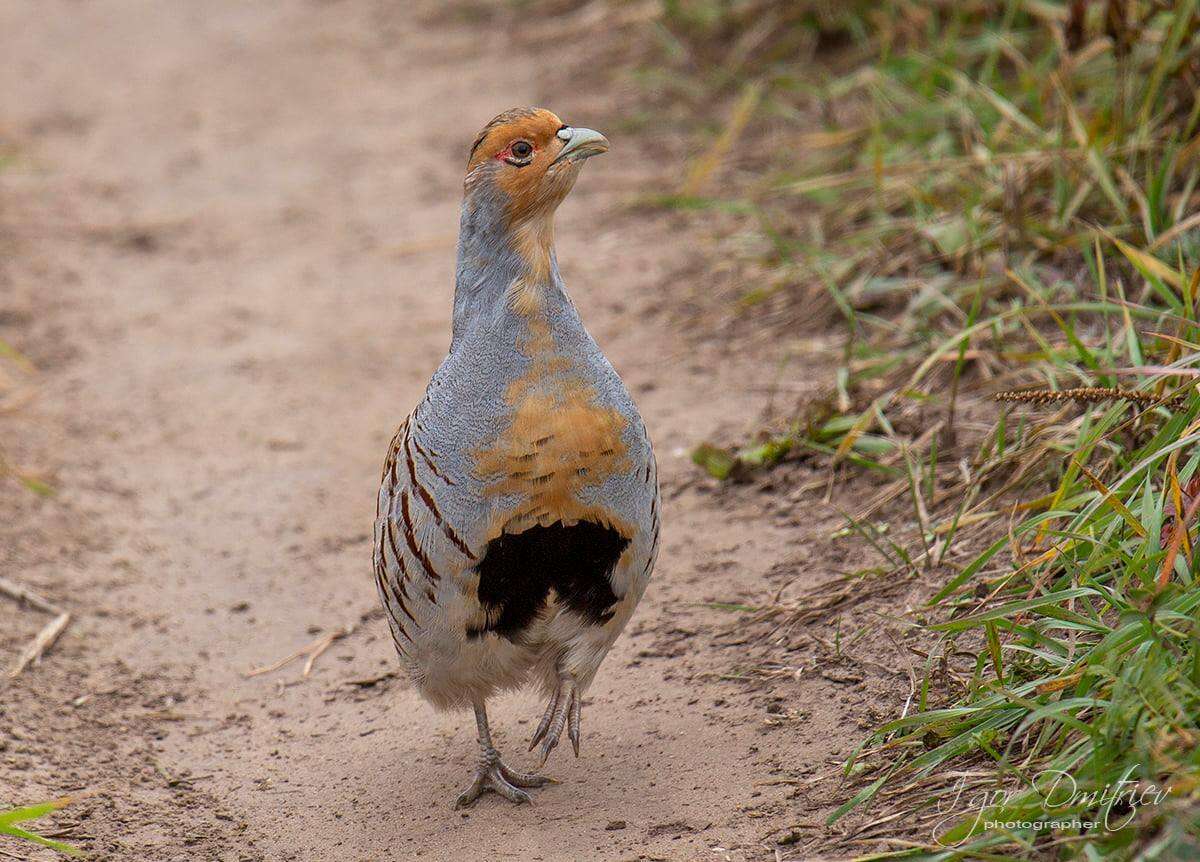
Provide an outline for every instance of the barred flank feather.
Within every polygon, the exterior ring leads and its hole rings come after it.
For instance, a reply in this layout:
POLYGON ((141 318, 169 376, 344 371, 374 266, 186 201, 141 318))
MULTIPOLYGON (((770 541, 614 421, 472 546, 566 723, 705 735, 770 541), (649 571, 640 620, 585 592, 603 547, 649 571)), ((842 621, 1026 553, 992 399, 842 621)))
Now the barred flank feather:
POLYGON ((1044 389, 1024 390, 1010 390, 998 393, 993 396, 996 401, 1005 402, 1028 403, 1038 405, 1068 401, 1074 401, 1084 403, 1101 403, 1123 399, 1148 407, 1161 405, 1174 409, 1180 409, 1186 404, 1186 396, 1180 395, 1164 398, 1149 392, 1125 389, 1118 387, 1080 387, 1063 390, 1048 390, 1044 389))

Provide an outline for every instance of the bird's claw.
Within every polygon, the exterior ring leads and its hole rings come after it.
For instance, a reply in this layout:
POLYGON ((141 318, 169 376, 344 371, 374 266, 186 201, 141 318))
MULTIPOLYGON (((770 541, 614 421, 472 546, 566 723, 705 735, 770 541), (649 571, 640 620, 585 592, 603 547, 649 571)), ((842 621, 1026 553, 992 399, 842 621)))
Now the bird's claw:
POLYGON ((581 699, 574 679, 568 676, 560 678, 559 686, 551 698, 546 710, 534 734, 529 747, 530 751, 541 742, 540 765, 544 764, 552 751, 558 744, 565 725, 576 757, 579 757, 580 733, 581 699))
POLYGON ((477 768, 476 773, 471 785, 457 797, 454 808, 458 809, 472 806, 485 792, 492 791, 517 804, 527 803, 532 804, 531 796, 521 788, 535 788, 558 783, 555 779, 545 776, 517 772, 510 769, 501 761, 498 753, 493 749, 485 754, 477 768))
POLYGON ((577 691, 573 693, 572 705, 568 717, 568 735, 573 747, 575 757, 578 758, 580 753, 580 729, 581 707, 582 699, 577 691))

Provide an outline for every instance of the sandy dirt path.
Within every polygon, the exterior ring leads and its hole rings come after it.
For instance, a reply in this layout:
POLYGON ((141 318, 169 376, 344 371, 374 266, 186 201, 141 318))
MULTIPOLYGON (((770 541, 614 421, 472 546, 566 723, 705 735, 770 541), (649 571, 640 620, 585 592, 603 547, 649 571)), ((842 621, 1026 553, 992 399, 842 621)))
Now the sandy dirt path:
MULTIPOLYGON (((638 399, 659 452, 666 503, 664 552, 644 603, 588 695, 582 759, 556 753, 549 770, 563 781, 519 811, 491 796, 466 814, 449 810, 475 754, 469 716, 435 714, 398 678, 355 686, 396 666, 369 575, 369 534, 380 462, 395 426, 415 402, 446 349, 459 195, 465 148, 482 122, 512 104, 540 103, 581 124, 619 108, 556 78, 554 58, 515 54, 501 34, 379 2, 62 2, 0 4, 2 121, 20 156, 1 178, 9 311, 0 334, 24 347, 40 368, 37 402, 9 424, 25 455, 53 476, 55 498, 12 503, 4 566, 80 615, 48 661, 4 692, 0 716, 17 742, 0 751, 0 803, 88 787, 100 793, 79 808, 79 833, 100 858, 158 860, 771 859, 781 829, 818 818, 787 780, 830 765, 854 743, 833 688, 808 688, 801 720, 781 724, 753 689, 723 679, 741 660, 724 632, 737 617, 703 603, 757 601, 770 589, 769 572, 831 523, 814 508, 797 528, 748 495, 714 494, 683 453, 715 428, 743 427, 762 402, 743 382, 765 371, 683 343, 657 308, 671 302, 687 248, 668 218, 627 212, 621 201, 665 170, 653 148, 615 141, 613 153, 590 164, 559 218, 561 268, 586 321, 638 399), (299 664, 249 680, 242 675, 345 625, 355 626, 301 679, 299 664)), ((499 744, 519 765, 540 703, 522 694, 500 701, 492 713, 499 744)), ((18 648, 35 623, 5 607, 5 652, 18 648)), ((816 581, 837 564, 813 564, 816 581)))

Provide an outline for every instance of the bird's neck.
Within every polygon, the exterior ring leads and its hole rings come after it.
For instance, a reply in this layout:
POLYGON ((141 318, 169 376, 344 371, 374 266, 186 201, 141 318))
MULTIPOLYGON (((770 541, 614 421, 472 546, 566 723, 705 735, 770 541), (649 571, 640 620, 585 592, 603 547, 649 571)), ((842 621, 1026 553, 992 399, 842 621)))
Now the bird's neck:
POLYGON ((503 224, 503 219, 488 218, 469 201, 464 204, 460 227, 453 320, 454 341, 458 340, 473 327, 516 324, 551 313, 563 304, 570 306, 559 273, 553 243, 553 213, 511 227, 503 224))

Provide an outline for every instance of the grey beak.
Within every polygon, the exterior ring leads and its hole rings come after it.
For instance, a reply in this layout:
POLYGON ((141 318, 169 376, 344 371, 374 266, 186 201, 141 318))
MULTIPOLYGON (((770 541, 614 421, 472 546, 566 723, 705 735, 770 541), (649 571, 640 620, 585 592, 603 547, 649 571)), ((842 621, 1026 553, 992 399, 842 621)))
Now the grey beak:
POLYGON ((557 137, 565 142, 564 146, 552 164, 556 164, 564 160, 579 161, 609 151, 609 141, 603 134, 591 129, 579 127, 565 127, 557 132, 557 137))

